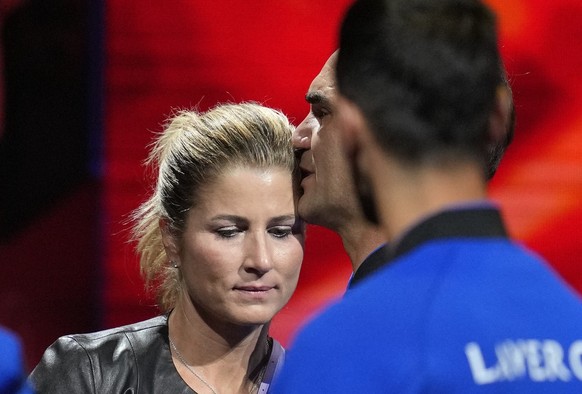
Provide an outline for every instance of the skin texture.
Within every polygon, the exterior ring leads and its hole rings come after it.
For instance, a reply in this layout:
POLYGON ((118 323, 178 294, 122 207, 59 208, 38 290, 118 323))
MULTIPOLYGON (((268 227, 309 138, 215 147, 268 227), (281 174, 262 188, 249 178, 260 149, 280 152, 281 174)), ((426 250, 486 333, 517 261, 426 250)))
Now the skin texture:
POLYGON ((269 170, 237 168, 224 174, 201 193, 200 203, 190 210, 181 248, 173 258, 181 267, 184 287, 201 318, 239 325, 265 324, 278 312, 291 296, 295 288, 303 255, 301 234, 294 234, 295 222, 294 200, 291 185, 291 175, 282 170, 269 170))
POLYGON ((352 207, 351 189, 346 190, 346 185, 350 185, 348 162, 342 153, 340 135, 337 131, 336 92, 333 69, 336 57, 335 53, 325 64, 321 71, 313 80, 306 95, 306 100, 311 104, 310 112, 296 129, 293 140, 296 148, 307 149, 301 159, 300 166, 305 176, 302 181, 302 185, 304 193, 299 202, 299 214, 309 222, 320 224, 335 230, 342 226, 350 212, 346 212, 345 207, 352 207), (337 215, 343 216, 338 219, 337 215))
MULTIPOLYGON (((303 235, 296 215, 291 173, 279 168, 264 169, 237 167, 228 169, 214 181, 198 192, 200 202, 189 211, 185 231, 181 240, 176 240, 164 226, 163 235, 168 256, 177 264, 182 273, 182 293, 170 318, 170 336, 189 364, 197 366, 197 370, 221 392, 248 392, 249 387, 239 383, 246 381, 239 367, 241 360, 249 360, 250 370, 264 358, 268 324, 273 317, 288 301, 296 287, 303 255, 303 235)), ((206 388, 175 359, 177 369, 192 388, 205 392, 206 388)))
POLYGON ((294 147, 304 151, 300 161, 303 195, 299 198, 298 211, 301 217, 309 223, 322 226, 338 233, 342 239, 344 247, 350 258, 354 271, 359 267, 364 259, 383 242, 380 231, 365 220, 358 201, 349 159, 343 148, 341 134, 339 130, 341 121, 337 109, 337 92, 335 80, 335 64, 337 56, 336 51, 327 61, 320 72, 313 80, 306 95, 306 99, 310 106, 310 112, 294 131, 293 138, 294 147))

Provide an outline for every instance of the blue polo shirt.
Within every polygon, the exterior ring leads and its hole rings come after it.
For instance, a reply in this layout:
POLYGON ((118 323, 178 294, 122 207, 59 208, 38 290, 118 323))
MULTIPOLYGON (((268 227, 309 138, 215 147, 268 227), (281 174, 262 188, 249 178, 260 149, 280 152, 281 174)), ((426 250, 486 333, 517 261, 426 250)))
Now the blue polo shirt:
POLYGON ((543 260, 508 239, 499 212, 493 208, 448 210, 425 220, 408 233, 391 249, 388 263, 348 292, 343 299, 309 324, 299 335, 289 350, 285 366, 274 388, 276 393, 582 393, 582 304, 579 297, 559 278, 543 260))

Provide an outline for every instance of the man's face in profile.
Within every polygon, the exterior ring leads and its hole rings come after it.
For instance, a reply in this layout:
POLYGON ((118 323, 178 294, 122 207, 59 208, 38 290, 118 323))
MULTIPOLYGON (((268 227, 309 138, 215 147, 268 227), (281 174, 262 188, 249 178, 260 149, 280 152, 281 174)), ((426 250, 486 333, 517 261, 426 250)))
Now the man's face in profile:
POLYGON ((303 194, 299 200, 298 207, 299 214, 309 223, 320 225, 337 231, 341 227, 352 221, 354 215, 359 215, 360 211, 357 203, 355 187, 351 176, 352 172, 349 161, 344 152, 338 123, 339 119, 336 106, 337 96, 335 77, 335 63, 337 56, 337 51, 328 60, 320 72, 312 82, 306 95, 306 99, 310 106, 310 112, 296 129, 293 135, 293 143, 295 148, 301 151, 300 167, 302 171, 302 184, 303 194))

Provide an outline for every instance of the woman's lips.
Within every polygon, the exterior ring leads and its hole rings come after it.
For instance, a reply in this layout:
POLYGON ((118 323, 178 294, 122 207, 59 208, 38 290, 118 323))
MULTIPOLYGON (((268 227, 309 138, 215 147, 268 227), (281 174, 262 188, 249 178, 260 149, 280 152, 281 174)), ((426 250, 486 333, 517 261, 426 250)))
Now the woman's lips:
POLYGON ((274 288, 273 286, 241 286, 234 288, 237 290, 253 292, 263 292, 268 291, 274 288))
POLYGON ((233 289, 244 298, 248 300, 259 301, 263 301, 270 297, 275 287, 271 286, 240 286, 233 289))

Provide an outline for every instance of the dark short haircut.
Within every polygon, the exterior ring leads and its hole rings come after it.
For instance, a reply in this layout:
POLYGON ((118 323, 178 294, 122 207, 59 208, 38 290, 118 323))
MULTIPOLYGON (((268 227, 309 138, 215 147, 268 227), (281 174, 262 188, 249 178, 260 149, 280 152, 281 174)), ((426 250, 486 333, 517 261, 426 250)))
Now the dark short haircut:
POLYGON ((495 102, 496 90, 503 81, 500 71, 501 59, 498 49, 495 15, 479 0, 358 0, 348 11, 342 25, 337 70, 338 87, 341 93, 361 109, 372 131, 385 151, 410 164, 418 164, 427 159, 443 157, 452 152, 477 159, 485 166, 487 162, 489 116, 495 102))

